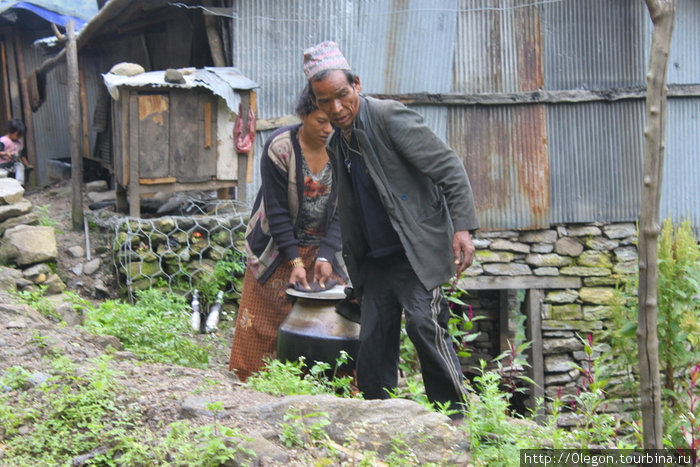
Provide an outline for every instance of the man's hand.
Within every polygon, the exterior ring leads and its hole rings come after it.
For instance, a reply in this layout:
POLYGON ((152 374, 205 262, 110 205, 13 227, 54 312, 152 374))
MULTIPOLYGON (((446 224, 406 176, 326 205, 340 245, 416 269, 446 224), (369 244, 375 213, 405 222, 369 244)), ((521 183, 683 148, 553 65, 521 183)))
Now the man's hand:
POLYGON ((314 276, 313 281, 318 283, 322 289, 325 288, 325 284, 327 280, 331 278, 333 270, 330 262, 326 261, 316 261, 314 268, 314 276))
POLYGON ((472 264, 474 257, 475 251, 469 231, 456 231, 453 238, 453 244, 454 262, 457 267, 456 275, 458 276, 472 264))

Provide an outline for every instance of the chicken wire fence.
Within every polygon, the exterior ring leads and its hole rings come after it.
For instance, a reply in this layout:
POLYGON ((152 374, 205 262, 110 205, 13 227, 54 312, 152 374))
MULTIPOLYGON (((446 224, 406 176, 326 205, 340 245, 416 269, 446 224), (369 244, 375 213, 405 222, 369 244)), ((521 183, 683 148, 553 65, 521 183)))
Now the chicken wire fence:
POLYGON ((200 292, 207 289, 213 296, 220 289, 229 297, 240 295, 245 257, 244 234, 249 215, 248 206, 232 200, 215 200, 202 204, 193 199, 183 211, 189 214, 154 218, 137 218, 113 214, 107 219, 101 219, 100 226, 113 230, 112 255, 122 295, 133 301, 136 291, 153 287, 164 288, 172 292, 190 294, 197 288, 200 292))

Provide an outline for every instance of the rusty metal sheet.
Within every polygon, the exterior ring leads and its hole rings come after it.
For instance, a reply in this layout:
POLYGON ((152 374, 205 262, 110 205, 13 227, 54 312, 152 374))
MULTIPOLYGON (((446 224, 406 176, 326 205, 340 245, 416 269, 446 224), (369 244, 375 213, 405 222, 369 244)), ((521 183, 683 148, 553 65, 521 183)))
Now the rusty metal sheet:
POLYGON ((546 110, 543 105, 503 107, 462 107, 451 109, 449 113, 449 137, 450 143, 463 160, 471 181, 481 225, 485 230, 514 228, 531 229, 549 226, 550 211, 549 172, 546 127, 546 110))

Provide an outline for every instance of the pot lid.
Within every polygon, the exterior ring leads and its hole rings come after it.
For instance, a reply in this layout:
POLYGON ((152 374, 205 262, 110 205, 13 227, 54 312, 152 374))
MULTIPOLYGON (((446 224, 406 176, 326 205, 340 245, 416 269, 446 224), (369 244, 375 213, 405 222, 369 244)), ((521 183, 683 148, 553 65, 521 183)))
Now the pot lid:
POLYGON ((293 288, 287 288, 286 293, 291 296, 310 299, 334 300, 338 300, 346 298, 346 295, 344 291, 346 286, 338 284, 338 285, 326 290, 321 291, 307 292, 300 291, 293 288))

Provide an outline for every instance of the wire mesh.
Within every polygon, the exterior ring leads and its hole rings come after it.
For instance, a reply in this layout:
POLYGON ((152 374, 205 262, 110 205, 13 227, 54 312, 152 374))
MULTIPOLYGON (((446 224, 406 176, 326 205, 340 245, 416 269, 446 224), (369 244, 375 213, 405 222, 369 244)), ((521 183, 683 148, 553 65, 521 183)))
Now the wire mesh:
MULTIPOLYGON (((245 258, 244 234, 249 214, 247 205, 231 200, 214 200, 203 203, 198 199, 193 198, 186 201, 180 211, 189 214, 150 218, 137 218, 115 214, 106 219, 101 217, 102 228, 111 229, 113 236, 111 240, 114 266, 122 294, 132 301, 136 291, 154 287, 165 288, 172 292, 190 294, 194 289, 208 286, 207 281, 211 281, 218 262, 240 262, 241 272, 245 258)), ((235 276, 231 278, 223 292, 228 296, 240 296, 235 276)))

